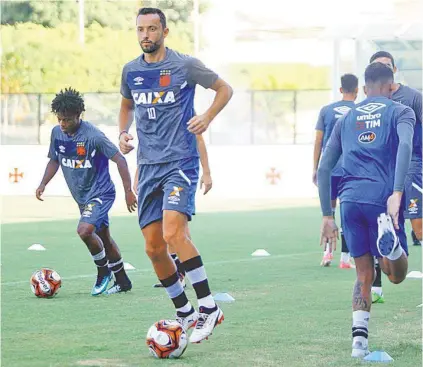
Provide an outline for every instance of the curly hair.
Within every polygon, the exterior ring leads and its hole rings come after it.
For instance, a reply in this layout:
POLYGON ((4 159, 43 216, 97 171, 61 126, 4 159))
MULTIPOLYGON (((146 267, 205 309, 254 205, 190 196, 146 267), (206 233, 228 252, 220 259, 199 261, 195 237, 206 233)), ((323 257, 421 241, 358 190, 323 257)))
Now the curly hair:
POLYGON ((51 106, 51 110, 54 114, 71 115, 79 115, 85 111, 85 107, 84 100, 81 94, 76 90, 70 87, 64 89, 66 90, 61 90, 55 97, 52 102, 51 106))

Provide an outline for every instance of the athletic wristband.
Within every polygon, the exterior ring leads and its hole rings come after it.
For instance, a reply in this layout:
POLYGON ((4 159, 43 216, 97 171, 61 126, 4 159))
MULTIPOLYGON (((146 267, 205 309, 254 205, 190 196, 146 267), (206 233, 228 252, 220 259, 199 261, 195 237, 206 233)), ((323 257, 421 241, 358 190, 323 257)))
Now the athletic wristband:
POLYGON ((122 131, 121 131, 119 135, 119 140, 121 136, 123 133, 129 133, 125 130, 124 130, 122 131))

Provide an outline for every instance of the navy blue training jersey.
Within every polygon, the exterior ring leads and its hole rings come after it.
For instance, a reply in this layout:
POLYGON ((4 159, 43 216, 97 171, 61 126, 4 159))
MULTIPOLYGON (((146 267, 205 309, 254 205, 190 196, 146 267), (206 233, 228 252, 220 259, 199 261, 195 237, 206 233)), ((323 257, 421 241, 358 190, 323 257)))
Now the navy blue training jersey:
POLYGON ((401 84, 398 90, 392 94, 392 99, 395 101, 412 108, 415 113, 416 117, 416 123, 414 131, 413 140, 413 149, 412 162, 410 166, 410 171, 414 171, 417 170, 416 173, 421 173, 422 157, 422 93, 414 89, 401 84))
POLYGON ((134 101, 136 127, 139 143, 137 159, 139 164, 152 164, 165 163, 191 157, 198 157, 196 136, 188 131, 187 124, 194 115, 194 101, 195 87, 197 83, 206 88, 211 87, 218 78, 217 74, 207 68, 197 59, 177 52, 167 48, 165 60, 155 63, 147 63, 142 55, 124 66, 122 74, 121 93, 123 97, 134 101))
POLYGON ((109 173, 109 159, 113 157, 118 151, 117 147, 96 127, 90 123, 85 121, 81 121, 80 127, 72 137, 61 130, 59 125, 54 127, 51 134, 51 141, 48 156, 51 159, 56 161, 60 164, 67 184, 70 190, 72 195, 78 204, 83 205, 90 200, 115 194, 115 188, 109 173))
POLYGON ((412 109, 384 97, 371 97, 356 105, 347 115, 340 119, 333 132, 335 138, 339 135, 341 140, 342 148, 341 165, 344 173, 340 186, 340 202, 350 202, 374 204, 385 206, 388 197, 392 194, 395 176, 396 158, 399 141, 397 129, 399 121, 409 123, 413 128, 415 124, 415 115, 412 109))
MULTIPOLYGON (((323 135, 322 150, 323 151, 329 139, 335 125, 336 121, 348 112, 356 104, 352 101, 345 101, 341 100, 325 106, 321 109, 315 129, 318 130, 323 131, 323 135)), ((332 171, 332 175, 337 176, 342 176, 341 166, 339 161, 332 171)))

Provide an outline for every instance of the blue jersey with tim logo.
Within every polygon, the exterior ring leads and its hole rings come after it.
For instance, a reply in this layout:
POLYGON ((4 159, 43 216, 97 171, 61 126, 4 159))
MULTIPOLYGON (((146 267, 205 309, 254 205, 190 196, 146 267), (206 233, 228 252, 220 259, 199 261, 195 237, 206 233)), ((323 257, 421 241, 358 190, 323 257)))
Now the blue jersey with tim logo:
POLYGON ((206 88, 211 87, 218 78, 217 74, 204 66, 199 60, 167 48, 164 60, 156 63, 147 63, 144 59, 143 55, 125 65, 122 72, 121 93, 124 98, 133 100, 135 108, 135 117, 137 134, 139 142, 138 153, 138 164, 152 164, 165 163, 198 156, 196 137, 188 131, 187 124, 194 115, 194 105, 195 85, 199 84, 206 88))
POLYGON ((96 198, 115 197, 115 188, 109 173, 109 159, 118 153, 118 149, 98 128, 86 121, 81 121, 80 126, 74 135, 69 135, 63 132, 58 125, 54 127, 51 134, 51 141, 48 156, 51 159, 59 163, 62 169, 64 177, 74 199, 80 205, 84 205, 89 201, 96 198))
MULTIPOLYGON (((355 104, 353 101, 347 101, 341 100, 325 106, 321 109, 317 123, 315 129, 323 132, 322 151, 324 150, 328 142, 336 122, 340 118, 348 112, 355 104)), ((339 161, 332 171, 332 176, 342 176, 342 171, 341 166, 339 161)))
POLYGON ((385 206, 388 197, 392 194, 395 176, 396 158, 399 141, 397 130, 398 122, 404 119, 412 121, 413 125, 415 120, 414 113, 411 108, 397 103, 385 97, 371 97, 356 105, 340 122, 342 150, 342 168, 344 173, 340 186, 340 202, 347 202, 364 203, 385 206))

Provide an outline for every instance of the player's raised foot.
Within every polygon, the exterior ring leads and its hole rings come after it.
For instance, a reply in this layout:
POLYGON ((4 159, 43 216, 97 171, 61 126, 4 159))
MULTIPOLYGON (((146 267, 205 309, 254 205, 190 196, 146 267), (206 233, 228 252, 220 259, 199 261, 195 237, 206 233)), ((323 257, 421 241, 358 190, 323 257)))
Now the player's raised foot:
POLYGON ((112 272, 108 270, 104 273, 99 271, 99 273, 98 273, 96 282, 93 287, 91 293, 91 295, 96 296, 101 294, 106 291, 107 287, 109 283, 112 279, 113 277, 112 272))
POLYGON ((322 260, 320 265, 324 267, 329 267, 331 265, 333 258, 333 254, 331 253, 325 253, 323 256, 322 260))
POLYGON ((378 232, 377 247, 380 254, 384 257, 391 255, 399 245, 399 242, 395 232, 391 217, 383 212, 378 218, 378 232))
POLYGON ((195 328, 192 333, 189 340, 192 343, 199 343, 203 340, 208 338, 212 333, 215 327, 219 324, 224 320, 224 316, 222 310, 216 305, 216 309, 207 309, 203 307, 200 307, 198 318, 195 328))
MULTIPOLYGON (((181 273, 179 273, 179 278, 182 284, 183 288, 186 288, 185 275, 181 273)), ((160 282, 155 284, 154 283, 153 288, 163 288, 163 286, 160 282)))
POLYGON ((378 303, 382 304, 385 303, 384 297, 383 294, 379 294, 376 292, 372 291, 372 304, 376 304, 378 303))
POLYGON ((352 346, 352 350, 351 357, 356 358, 362 358, 366 357, 369 353, 368 344, 367 339, 363 338, 359 338, 362 340, 354 340, 352 346))
POLYGON ((108 291, 104 294, 109 295, 119 293, 127 292, 131 290, 132 288, 132 284, 129 280, 129 282, 123 283, 119 283, 115 282, 113 286, 107 290, 108 291))
POLYGON ((411 230, 411 234, 413 242, 413 246, 421 246, 421 242, 418 240, 413 230, 412 232, 411 230))
POLYGON ((189 331, 188 330, 196 325, 199 315, 199 314, 193 307, 191 311, 187 313, 177 312, 176 317, 176 321, 177 321, 181 324, 185 331, 189 331))

